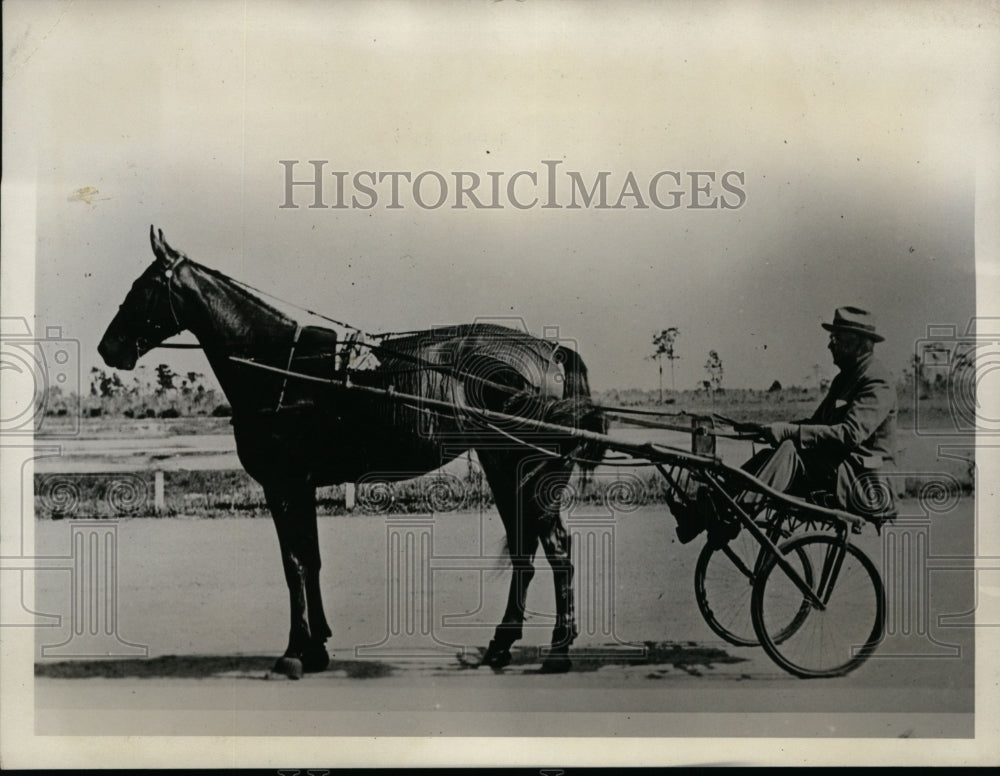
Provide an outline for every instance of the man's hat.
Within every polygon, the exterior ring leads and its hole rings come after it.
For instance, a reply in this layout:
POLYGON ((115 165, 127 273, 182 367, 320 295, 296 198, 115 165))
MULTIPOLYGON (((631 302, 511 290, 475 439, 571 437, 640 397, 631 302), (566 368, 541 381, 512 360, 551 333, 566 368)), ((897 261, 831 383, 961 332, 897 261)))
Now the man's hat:
POLYGON ((874 318, 868 311, 853 306, 846 306, 835 309, 833 323, 821 323, 822 327, 829 331, 843 331, 858 334, 869 338, 876 342, 884 341, 884 337, 876 333, 876 328, 874 318))

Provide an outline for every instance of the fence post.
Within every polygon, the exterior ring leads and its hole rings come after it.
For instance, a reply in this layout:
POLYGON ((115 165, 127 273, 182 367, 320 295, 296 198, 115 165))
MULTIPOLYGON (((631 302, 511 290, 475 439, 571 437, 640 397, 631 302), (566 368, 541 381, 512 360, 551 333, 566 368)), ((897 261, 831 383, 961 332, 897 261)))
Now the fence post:
POLYGON ((161 470, 156 470, 154 474, 154 508, 157 513, 165 511, 164 485, 164 472, 161 470))
POLYGON ((355 506, 356 494, 356 487, 355 483, 345 483, 344 487, 345 501, 345 510, 353 510, 355 506))

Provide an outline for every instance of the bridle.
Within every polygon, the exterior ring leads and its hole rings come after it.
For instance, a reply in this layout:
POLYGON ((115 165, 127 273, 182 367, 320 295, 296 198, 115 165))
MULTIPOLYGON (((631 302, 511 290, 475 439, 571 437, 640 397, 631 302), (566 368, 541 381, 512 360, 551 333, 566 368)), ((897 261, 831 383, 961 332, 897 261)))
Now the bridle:
MULTIPOLYGON (((175 333, 181 331, 182 327, 175 308, 174 299, 175 291, 173 287, 175 273, 178 266, 188 260, 186 256, 182 255, 170 263, 163 262, 163 266, 156 278, 163 286, 165 291, 167 304, 175 333)), ((173 335, 169 334, 161 339, 159 344, 150 345, 150 339, 145 337, 137 337, 136 342, 136 349, 138 353, 143 352, 143 347, 148 346, 147 350, 156 347, 181 348, 199 348, 199 345, 165 344, 161 341, 173 335)), ((144 314, 146 327, 155 333, 168 327, 152 321, 153 307, 157 300, 151 293, 147 298, 146 307, 144 314)))
POLYGON ((174 301, 173 286, 175 271, 178 266, 188 260, 186 256, 182 254, 179 258, 173 261, 169 266, 165 267, 162 273, 166 288, 168 307, 175 326, 179 331, 182 327, 174 307, 174 301))

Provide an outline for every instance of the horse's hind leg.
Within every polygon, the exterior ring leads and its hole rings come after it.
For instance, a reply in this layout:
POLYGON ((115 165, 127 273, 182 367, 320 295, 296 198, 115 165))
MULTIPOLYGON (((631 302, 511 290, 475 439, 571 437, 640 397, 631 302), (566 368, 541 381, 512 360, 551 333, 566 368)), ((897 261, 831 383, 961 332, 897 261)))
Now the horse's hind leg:
POLYGON ((556 604, 556 623, 553 631, 550 651, 542 665, 542 671, 548 673, 567 672, 571 666, 567 651, 578 634, 575 619, 573 584, 574 570, 571 557, 571 539, 557 507, 545 513, 540 521, 539 532, 542 545, 552 570, 556 604))
POLYGON ((289 642, 284 655, 275 665, 275 670, 296 678, 304 671, 322 671, 329 665, 329 658, 325 648, 325 643, 331 632, 324 615, 319 583, 320 559, 315 506, 315 490, 309 483, 269 483, 264 486, 267 503, 272 513, 278 535, 285 577, 289 592, 290 618, 289 642))
POLYGON ((533 558, 538 544, 536 519, 524 497, 524 490, 517 487, 518 461, 507 453, 481 450, 479 455, 506 533, 507 547, 512 564, 512 573, 507 603, 503 616, 482 660, 482 664, 501 669, 511 661, 510 647, 522 637, 527 590, 534 575, 533 558))
POLYGON ((522 638, 526 596, 528 587, 534 575, 533 554, 511 553, 512 575, 507 605, 501 622, 498 626, 483 658, 482 663, 494 668, 501 668, 509 664, 512 658, 510 650, 513 643, 522 638))

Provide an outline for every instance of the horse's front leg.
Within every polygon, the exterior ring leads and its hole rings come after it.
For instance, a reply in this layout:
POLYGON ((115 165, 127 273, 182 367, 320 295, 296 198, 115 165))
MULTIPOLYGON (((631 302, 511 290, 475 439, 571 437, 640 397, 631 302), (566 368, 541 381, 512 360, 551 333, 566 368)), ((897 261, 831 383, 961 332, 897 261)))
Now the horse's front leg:
POLYGON ((324 615, 319 583, 320 559, 315 507, 315 492, 313 487, 305 483, 283 483, 265 485, 265 496, 277 529, 285 578, 289 593, 290 622, 288 644, 284 654, 275 664, 274 671, 299 679, 304 672, 324 670, 330 662, 324 645, 331 632, 324 615))

